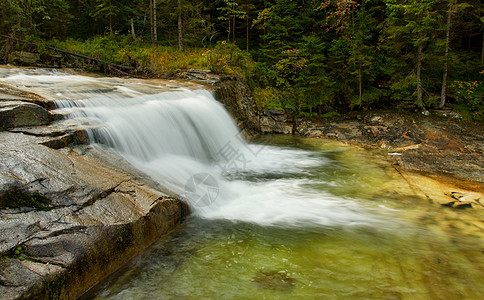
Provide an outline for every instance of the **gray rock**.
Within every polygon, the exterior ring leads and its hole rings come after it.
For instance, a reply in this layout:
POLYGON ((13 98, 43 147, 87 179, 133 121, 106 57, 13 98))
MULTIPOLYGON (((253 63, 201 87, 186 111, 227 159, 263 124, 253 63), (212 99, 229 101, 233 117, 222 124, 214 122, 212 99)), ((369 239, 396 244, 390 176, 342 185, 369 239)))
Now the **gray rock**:
POLYGON ((289 112, 282 111, 273 109, 269 110, 264 110, 261 115, 260 122, 261 132, 265 134, 269 133, 292 134, 293 132, 293 114, 289 112))
POLYGON ((4 102, 0 102, 0 129, 12 128, 26 126, 35 126, 44 125, 49 122, 49 115, 46 109, 38 105, 31 103, 19 101, 6 101, 4 102))
POLYGON ((188 70, 182 74, 183 78, 195 82, 203 83, 204 84, 213 85, 217 84, 220 80, 220 76, 216 75, 209 70, 197 69, 190 69, 188 70))
POLYGON ((225 77, 220 80, 218 88, 215 92, 217 100, 223 104, 232 116, 243 133, 249 136, 255 135, 260 133, 259 112, 256 104, 250 89, 244 81, 238 77, 225 77))
POLYGON ((44 211, 32 208, 22 208, 8 209, 0 205, 0 257, 9 257, 5 260, 0 260, 0 298, 11 299, 35 297, 74 298, 125 262, 151 243, 177 226, 187 210, 180 200, 174 198, 161 191, 160 187, 140 172, 128 173, 135 168, 119 158, 106 159, 110 154, 97 155, 89 146, 77 149, 64 148, 55 150, 40 144, 46 139, 61 133, 53 131, 35 130, 29 133, 27 129, 23 132, 0 132, 0 204, 4 195, 14 188, 27 193, 40 192, 53 202, 52 210, 44 211), (18 246, 22 246, 22 257, 28 258, 28 264, 11 255, 18 246))

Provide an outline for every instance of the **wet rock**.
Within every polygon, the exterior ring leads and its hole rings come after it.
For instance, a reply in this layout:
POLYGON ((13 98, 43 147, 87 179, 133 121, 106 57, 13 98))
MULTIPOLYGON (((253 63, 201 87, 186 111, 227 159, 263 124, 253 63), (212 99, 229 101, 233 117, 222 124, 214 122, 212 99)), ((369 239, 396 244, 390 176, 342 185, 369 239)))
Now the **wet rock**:
POLYGON ((49 122, 49 115, 46 109, 38 105, 31 103, 19 101, 7 101, 5 102, 0 102, 0 129, 12 128, 24 126, 35 126, 44 125, 49 122))
POLYGON ((179 224, 187 210, 181 202, 161 191, 159 186, 141 173, 128 173, 134 168, 122 160, 113 158, 102 161, 89 147, 81 149, 62 148, 56 151, 38 143, 45 138, 54 138, 34 135, 57 135, 53 132, 25 129, 26 133, 18 132, 0 132, 0 204, 5 195, 15 189, 31 194, 41 192, 53 205, 47 212, 34 207, 5 208, 0 205, 0 257, 10 257, 0 261, 0 298, 5 299, 32 297, 75 298, 99 280, 114 270, 156 239, 167 233, 179 224), (26 263, 9 256, 21 244, 23 255, 30 261, 26 263))
POLYGON ((293 119, 294 117, 292 112, 286 111, 282 111, 274 109, 264 110, 260 117, 260 123, 261 133, 265 134, 269 133, 288 134, 293 134, 293 119))
POLYGON ((218 87, 215 91, 216 99, 224 105, 236 122, 237 125, 246 136, 252 136, 260 133, 259 112, 251 91, 245 82, 240 77, 223 77, 218 84, 218 87))
POLYGON ((471 208, 480 208, 480 209, 484 208, 482 196, 482 194, 471 192, 452 191, 454 192, 447 193, 447 197, 448 196, 454 200, 450 200, 452 201, 445 202, 440 205, 454 208, 460 209, 471 208))
POLYGON ((472 203, 468 202, 456 202, 453 204, 453 208, 460 209, 472 208, 472 203))
POLYGON ((9 101, 20 101, 33 103, 39 105, 44 108, 48 110, 56 109, 55 102, 51 100, 45 98, 39 95, 29 91, 28 90, 13 86, 9 84, 4 83, 0 83, 0 100, 9 101))

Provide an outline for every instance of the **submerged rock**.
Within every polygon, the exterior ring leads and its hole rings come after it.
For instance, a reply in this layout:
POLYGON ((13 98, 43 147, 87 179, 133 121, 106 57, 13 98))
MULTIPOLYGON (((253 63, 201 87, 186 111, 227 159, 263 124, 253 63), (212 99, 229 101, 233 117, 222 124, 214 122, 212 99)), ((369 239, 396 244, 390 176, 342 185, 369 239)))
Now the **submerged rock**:
POLYGON ((267 289, 285 291, 292 289, 295 286, 296 280, 288 275, 286 271, 279 271, 273 270, 267 271, 261 270, 256 274, 252 280, 259 287, 263 289, 267 289))

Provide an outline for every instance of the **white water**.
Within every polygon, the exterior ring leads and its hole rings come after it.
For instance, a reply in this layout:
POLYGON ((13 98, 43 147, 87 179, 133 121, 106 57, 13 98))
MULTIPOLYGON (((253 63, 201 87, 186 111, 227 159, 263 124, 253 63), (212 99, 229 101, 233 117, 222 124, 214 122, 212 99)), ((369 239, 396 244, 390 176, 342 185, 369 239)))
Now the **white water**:
POLYGON ((351 199, 346 199, 312 188, 308 179, 284 179, 284 175, 274 179, 252 181, 241 175, 294 174, 305 172, 305 168, 329 163, 321 158, 314 158, 309 151, 279 148, 271 146, 250 145, 241 140, 238 130, 224 108, 205 90, 181 90, 145 95, 113 80, 100 80, 91 77, 49 73, 45 75, 15 75, 7 77, 5 81, 18 82, 39 88, 47 88, 57 93, 60 99, 75 96, 75 100, 58 100, 58 107, 69 115, 71 119, 82 118, 84 122, 98 127, 89 131, 91 141, 111 147, 132 164, 172 191, 186 198, 195 214, 203 218, 236 220, 268 225, 320 225, 331 226, 375 223, 375 217, 351 199), (78 88, 77 92, 69 92, 69 86, 78 88))

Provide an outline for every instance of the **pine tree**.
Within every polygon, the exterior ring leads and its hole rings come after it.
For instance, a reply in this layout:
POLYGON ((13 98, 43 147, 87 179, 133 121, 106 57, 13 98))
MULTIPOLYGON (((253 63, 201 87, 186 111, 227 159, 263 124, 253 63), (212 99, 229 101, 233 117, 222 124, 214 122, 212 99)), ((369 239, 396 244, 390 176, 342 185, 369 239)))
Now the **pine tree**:
POLYGON ((416 99, 415 103, 420 107, 424 106, 423 96, 424 90, 423 74, 422 74, 425 55, 425 50, 430 41, 437 41, 435 34, 439 32, 440 26, 439 20, 443 17, 437 12, 437 1, 433 0, 407 0, 403 1, 391 0, 385 0, 388 14, 388 20, 386 28, 387 39, 404 55, 409 53, 414 63, 414 82, 416 86, 416 99))

